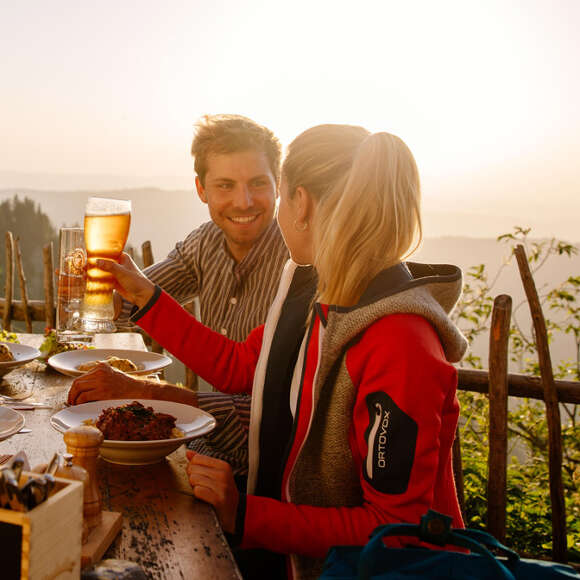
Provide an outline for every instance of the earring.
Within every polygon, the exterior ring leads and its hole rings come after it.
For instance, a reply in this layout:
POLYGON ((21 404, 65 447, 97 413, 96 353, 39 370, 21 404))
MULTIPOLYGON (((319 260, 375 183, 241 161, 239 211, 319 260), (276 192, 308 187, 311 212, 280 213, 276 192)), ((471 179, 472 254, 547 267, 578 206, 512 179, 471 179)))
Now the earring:
POLYGON ((297 231, 302 232, 306 231, 308 227, 308 222, 299 222, 296 220, 294 220, 294 226, 297 231))

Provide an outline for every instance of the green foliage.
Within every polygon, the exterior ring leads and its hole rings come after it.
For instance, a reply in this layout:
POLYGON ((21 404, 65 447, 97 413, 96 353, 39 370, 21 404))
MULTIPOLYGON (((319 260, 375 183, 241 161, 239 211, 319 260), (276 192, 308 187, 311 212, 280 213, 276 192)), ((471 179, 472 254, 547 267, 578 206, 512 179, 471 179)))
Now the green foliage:
MULTIPOLYGON (((23 267, 27 282, 29 298, 34 299, 43 299, 43 269, 42 248, 48 242, 53 241, 55 252, 57 251, 57 233, 48 216, 42 212, 41 207, 28 198, 21 199, 15 196, 0 203, 0 239, 2 243, 0 266, 0 286, 3 296, 3 290, 5 282, 5 259, 4 247, 5 233, 10 230, 15 237, 19 238, 23 267)), ((20 295, 17 272, 15 275, 14 295, 17 300, 20 295)))
POLYGON ((19 343, 19 341, 16 334, 5 330, 0 330, 0 342, 4 342, 19 343))
MULTIPOLYGON (((543 402, 524 399, 508 415, 509 461, 507 477, 507 543, 521 553, 536 556, 551 556, 551 514, 548 466, 548 431, 543 402)), ((488 472, 488 401, 486 396, 470 392, 459 392, 462 411, 461 436, 466 504, 466 526, 484 529, 486 524, 486 492, 488 472)), ((566 503, 568 545, 570 560, 580 561, 580 409, 575 405, 562 405, 563 484, 566 503)), ((484 265, 475 266, 467 270, 464 295, 454 314, 455 320, 471 343, 477 336, 488 333, 493 303, 493 287, 503 269, 510 264, 507 258, 492 281, 484 265)), ((573 276, 550 288, 538 289, 550 340, 556 334, 566 335, 572 340, 576 353, 580 353, 580 277, 573 276)), ((498 237, 498 242, 508 245, 511 254, 516 244, 524 244, 532 272, 537 272, 552 256, 575 256, 578 251, 575 246, 555 239, 534 242, 529 239, 530 229, 518 227, 512 232, 498 237)), ((531 331, 525 333, 518 317, 528 302, 523 301, 513 309, 510 333, 510 356, 518 371, 539 376, 537 352, 531 331)), ((554 372, 557 379, 580 380, 580 360, 556 362, 554 372)), ((475 368, 482 368, 482 358, 470 353, 462 364, 475 368)))

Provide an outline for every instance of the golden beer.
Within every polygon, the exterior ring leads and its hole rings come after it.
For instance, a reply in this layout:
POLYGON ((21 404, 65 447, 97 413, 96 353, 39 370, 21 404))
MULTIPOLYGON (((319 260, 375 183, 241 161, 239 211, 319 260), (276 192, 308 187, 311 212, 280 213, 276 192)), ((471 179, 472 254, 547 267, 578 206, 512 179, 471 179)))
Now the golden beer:
POLYGON ((104 259, 118 261, 128 238, 131 218, 131 207, 129 201, 100 198, 90 198, 87 207, 84 221, 85 243, 87 255, 87 275, 81 325, 84 330, 90 332, 114 332, 115 326, 113 322, 114 312, 112 296, 114 285, 114 278, 108 273, 96 267, 96 259, 104 259))

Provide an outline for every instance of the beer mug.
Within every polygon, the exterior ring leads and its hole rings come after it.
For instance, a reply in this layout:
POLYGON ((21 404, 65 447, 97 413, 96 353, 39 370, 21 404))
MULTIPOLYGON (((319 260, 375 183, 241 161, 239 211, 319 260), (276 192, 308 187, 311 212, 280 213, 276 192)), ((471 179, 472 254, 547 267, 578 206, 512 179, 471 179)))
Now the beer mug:
POLYGON ((84 237, 84 232, 82 228, 76 227, 72 228, 61 228, 59 232, 59 270, 57 290, 57 301, 56 324, 57 339, 62 342, 85 340, 90 338, 80 332, 79 324, 81 309, 85 288, 85 275, 86 257, 84 237))
POLYGON ((87 256, 87 277, 80 326, 83 331, 91 333, 100 333, 115 332, 113 297, 114 279, 112 275, 96 267, 96 259, 105 259, 118 261, 128 238, 131 215, 131 201, 124 200, 90 197, 86 206, 84 224, 84 233, 87 256))

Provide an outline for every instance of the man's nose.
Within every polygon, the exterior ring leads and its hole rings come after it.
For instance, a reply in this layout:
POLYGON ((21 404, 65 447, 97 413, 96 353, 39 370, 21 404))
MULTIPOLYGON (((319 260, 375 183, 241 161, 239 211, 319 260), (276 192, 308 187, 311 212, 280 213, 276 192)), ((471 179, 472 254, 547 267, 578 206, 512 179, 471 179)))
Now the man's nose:
POLYGON ((234 202, 234 206, 240 209, 247 209, 253 206, 253 200, 251 192, 248 186, 243 184, 238 187, 234 193, 234 197, 233 202, 234 202))

